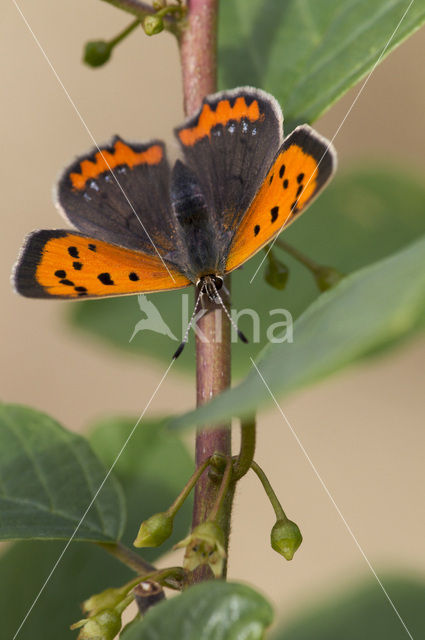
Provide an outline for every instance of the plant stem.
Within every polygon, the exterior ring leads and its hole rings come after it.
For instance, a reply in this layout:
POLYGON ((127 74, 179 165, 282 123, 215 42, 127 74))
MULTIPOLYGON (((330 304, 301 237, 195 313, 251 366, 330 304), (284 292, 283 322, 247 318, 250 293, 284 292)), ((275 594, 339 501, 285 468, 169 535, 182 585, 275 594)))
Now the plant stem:
POLYGON ((273 489, 266 475, 259 465, 254 461, 251 462, 251 467, 256 474, 260 480, 267 495, 271 503, 276 515, 277 520, 286 520, 288 519, 273 489))
MULTIPOLYGON (((143 22, 143 19, 147 16, 154 15, 156 12, 153 6, 139 0, 102 0, 112 5, 137 17, 139 22, 143 22)), ((164 27, 177 36, 179 36, 180 30, 176 22, 176 18, 171 14, 176 13, 177 17, 182 14, 182 8, 177 5, 175 6, 168 7, 168 11, 162 14, 162 18, 164 22, 164 27)))
POLYGON ((274 241, 276 245, 294 257, 298 261, 314 273, 320 269, 320 265, 311 259, 291 245, 286 242, 280 238, 274 241))
POLYGON ((141 20, 145 17, 154 13, 153 7, 147 3, 143 2, 139 0, 102 0, 114 6, 127 12, 132 14, 137 17, 141 20))
POLYGON ((241 422, 241 435, 240 452, 235 462, 233 476, 234 480, 238 480, 244 476, 249 470, 252 464, 255 451, 256 437, 256 420, 255 416, 248 419, 243 419, 241 422))
POLYGON ((114 38, 109 41, 109 45, 112 47, 116 46, 116 45, 128 36, 136 27, 140 25, 140 20, 136 19, 114 38))
POLYGON ((99 542, 98 545, 113 555, 124 564, 140 575, 151 573, 157 570, 154 566, 144 560, 136 553, 119 542, 112 544, 99 542))
POLYGON ((210 458, 208 458, 198 467, 176 499, 168 509, 167 514, 173 517, 181 507, 191 491, 195 485, 200 476, 205 470, 209 466, 210 458))
POLYGON ((188 16, 187 25, 182 35, 180 48, 182 68, 184 101, 184 107, 186 115, 191 115, 200 107, 202 99, 207 95, 216 91, 217 80, 216 76, 217 24, 218 0, 187 0, 188 16))
MULTIPOLYGON (((187 23, 180 40, 185 115, 192 115, 200 106, 204 96, 216 91, 216 78, 217 22, 218 0, 188 0, 188 10, 187 23)), ((210 302, 206 301, 207 312, 199 321, 198 328, 204 337, 196 335, 197 399, 197 406, 202 405, 230 386, 230 325, 223 312, 210 302)), ((196 462, 198 466, 217 451, 227 457, 231 456, 231 436, 230 425, 223 425, 218 428, 210 429, 206 425, 197 431, 196 442, 196 462)), ((205 471, 196 485, 192 527, 206 520, 216 501, 220 485, 205 471)), ((233 490, 230 489, 220 512, 220 524, 225 534, 227 548, 230 529, 230 518, 233 490)), ((229 295, 223 295, 223 300, 226 305, 230 305, 229 295)), ((225 286, 230 290, 230 278, 226 279, 225 286)))
POLYGON ((119 542, 114 544, 104 543, 100 542, 96 544, 115 557, 121 562, 133 570, 141 578, 153 576, 161 578, 161 583, 173 589, 179 588, 174 579, 172 574, 178 571, 184 571, 179 567, 174 567, 167 569, 159 570, 154 566, 144 560, 136 553, 119 542))
POLYGON ((222 477, 220 488, 217 495, 216 501, 208 516, 208 520, 213 521, 218 520, 218 517, 223 506, 225 505, 232 478, 232 459, 229 457, 227 461, 224 473, 222 477))

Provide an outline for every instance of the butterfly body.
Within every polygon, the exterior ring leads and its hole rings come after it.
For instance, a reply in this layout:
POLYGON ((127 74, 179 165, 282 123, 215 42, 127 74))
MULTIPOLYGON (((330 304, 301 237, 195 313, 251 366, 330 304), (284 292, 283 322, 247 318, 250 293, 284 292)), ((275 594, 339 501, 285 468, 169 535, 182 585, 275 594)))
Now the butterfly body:
POLYGON ((283 118, 279 105, 271 95, 257 89, 245 87, 205 97, 199 112, 174 130, 184 156, 171 169, 166 159, 164 143, 156 140, 143 144, 127 142, 116 136, 110 143, 79 158, 64 171, 57 186, 57 206, 74 229, 34 231, 26 240, 14 272, 15 287, 22 295, 31 297, 74 299, 124 295, 175 289, 201 283, 201 290, 213 299, 226 274, 237 268, 272 240, 306 208, 330 178, 336 166, 336 155, 331 145, 307 125, 299 126, 283 141, 283 118))
POLYGON ((180 264, 180 269, 184 269, 185 275, 195 284, 201 276, 217 273, 223 269, 223 265, 220 265, 220 250, 217 241, 217 234, 213 234, 213 219, 200 185, 192 171, 180 161, 177 161, 173 170, 171 181, 171 203, 183 241, 187 249, 188 261, 187 265, 180 264))

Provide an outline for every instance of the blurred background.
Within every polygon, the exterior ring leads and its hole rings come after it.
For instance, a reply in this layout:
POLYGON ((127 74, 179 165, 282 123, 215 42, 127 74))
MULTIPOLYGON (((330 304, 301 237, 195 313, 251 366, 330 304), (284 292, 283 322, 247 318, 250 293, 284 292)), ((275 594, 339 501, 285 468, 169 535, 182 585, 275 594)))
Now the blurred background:
MULTIPOLYGON (((140 415, 166 367, 151 359, 119 352, 72 330, 65 320, 67 303, 19 299, 10 288, 9 275, 24 236, 34 228, 62 228, 63 222, 51 201, 51 188, 61 168, 93 143, 12 2, 3 4, 1 30, 1 105, 2 153, 0 158, 2 182, 1 285, 1 400, 22 403, 45 411, 71 430, 82 431, 89 421, 108 414, 140 415)), ((425 576, 423 487, 425 439, 424 418, 424 341, 418 338, 383 357, 348 370, 341 375, 287 399, 282 407, 353 533, 378 575, 403 573, 418 579, 425 576)), ((257 460, 266 471, 289 516, 298 522, 305 540, 292 563, 286 563, 269 548, 268 538, 274 515, 254 477, 245 478, 236 495, 231 546, 230 577, 255 585, 273 601, 284 618, 370 577, 370 568, 279 413, 273 409, 260 416, 257 460)), ((116 133, 133 140, 165 139, 172 158, 177 152, 171 129, 183 119, 179 61, 175 40, 166 33, 150 39, 138 30, 115 51, 111 63, 96 71, 80 63, 86 40, 112 37, 130 21, 125 14, 101 2, 76 0, 65 8, 62 2, 21 0, 22 11, 93 136, 100 143, 116 133)), ((423 66, 417 64, 425 55, 425 32, 421 30, 403 44, 378 67, 335 140, 341 169, 373 159, 390 161, 418 173, 425 166, 425 87, 423 66)), ((179 413, 193 406, 195 395, 192 380, 171 371, 152 404, 150 414, 179 413)), ((321 133, 331 139, 357 93, 354 88, 314 125, 321 133)), ((402 627, 393 612, 393 626, 402 627)))

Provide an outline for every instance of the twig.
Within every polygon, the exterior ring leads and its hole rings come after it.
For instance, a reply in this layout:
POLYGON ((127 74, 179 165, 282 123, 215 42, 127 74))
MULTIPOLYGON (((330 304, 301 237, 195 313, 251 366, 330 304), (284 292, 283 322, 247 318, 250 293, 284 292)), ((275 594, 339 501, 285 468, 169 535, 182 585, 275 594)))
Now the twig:
POLYGON ((238 480, 244 476, 249 470, 253 461, 255 451, 256 437, 256 418, 254 417, 247 419, 241 420, 241 435, 240 452, 234 464, 234 472, 233 476, 234 480, 238 480))
MULTIPOLYGON (((205 95, 216 91, 216 74, 217 22, 218 0, 189 0, 187 24, 180 39, 180 45, 183 81, 184 107, 187 115, 193 114, 200 106, 205 95)), ((204 338, 196 336, 197 388, 197 406, 202 405, 230 386, 230 328, 229 323, 223 312, 212 303, 207 302, 207 313, 199 320, 198 327, 204 338)), ((227 457, 231 455, 231 436, 230 425, 224 425, 210 430, 206 425, 197 431, 196 442, 196 462, 198 466, 214 453, 220 453, 227 457)), ((205 471, 196 485, 192 527, 196 526, 207 518, 216 501, 220 483, 205 471)), ((220 524, 225 534, 227 548, 230 529, 230 518, 233 486, 225 499, 224 507, 220 511, 220 524)), ((225 295, 223 299, 226 306, 230 307, 230 295, 225 295)), ((225 286, 230 291, 230 282, 228 277, 225 286)))
POLYGON ((139 575, 150 574, 158 570, 154 566, 147 562, 136 553, 119 542, 114 544, 104 543, 98 543, 98 545, 117 558, 121 562, 126 565, 139 575))

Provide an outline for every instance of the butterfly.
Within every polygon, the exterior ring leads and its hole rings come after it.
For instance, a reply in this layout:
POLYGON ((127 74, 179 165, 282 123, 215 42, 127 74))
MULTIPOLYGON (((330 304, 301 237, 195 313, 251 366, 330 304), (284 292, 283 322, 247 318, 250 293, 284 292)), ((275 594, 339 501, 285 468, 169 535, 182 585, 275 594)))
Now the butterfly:
POLYGON ((171 290, 197 284, 199 292, 216 299, 225 275, 241 266, 297 218, 315 198, 333 174, 336 166, 336 154, 331 144, 308 125, 299 126, 283 140, 283 116, 279 105, 273 96, 259 89, 243 87, 206 96, 198 112, 174 130, 185 161, 177 160, 172 170, 167 162, 164 143, 157 139, 143 144, 127 142, 116 135, 109 144, 81 156, 63 172, 57 184, 56 205, 74 229, 36 230, 26 238, 14 271, 14 281, 17 292, 28 297, 70 299, 106 297, 171 290))

